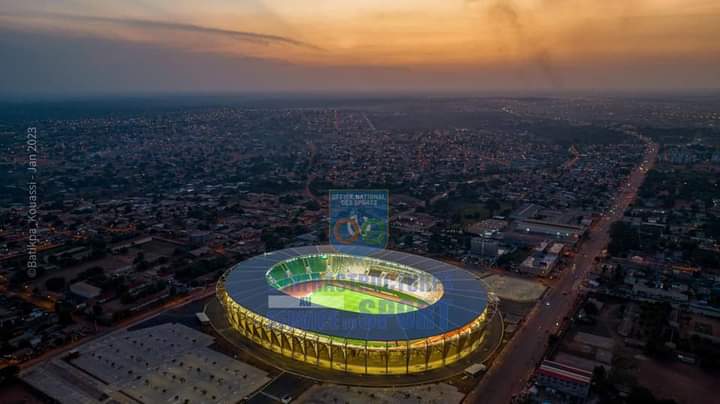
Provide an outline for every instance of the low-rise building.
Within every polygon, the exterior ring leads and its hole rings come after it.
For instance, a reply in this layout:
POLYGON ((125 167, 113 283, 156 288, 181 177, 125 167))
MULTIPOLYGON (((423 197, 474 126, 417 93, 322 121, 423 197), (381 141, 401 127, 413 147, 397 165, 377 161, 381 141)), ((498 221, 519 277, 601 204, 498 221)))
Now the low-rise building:
POLYGON ((543 387, 552 389, 565 394, 583 399, 587 398, 590 388, 592 376, 592 372, 564 364, 556 361, 544 360, 536 373, 538 385, 543 387))
POLYGON ((538 220, 525 219, 517 222, 515 226, 516 230, 525 232, 552 236, 558 239, 578 240, 586 231, 585 227, 565 224, 561 224, 538 220))

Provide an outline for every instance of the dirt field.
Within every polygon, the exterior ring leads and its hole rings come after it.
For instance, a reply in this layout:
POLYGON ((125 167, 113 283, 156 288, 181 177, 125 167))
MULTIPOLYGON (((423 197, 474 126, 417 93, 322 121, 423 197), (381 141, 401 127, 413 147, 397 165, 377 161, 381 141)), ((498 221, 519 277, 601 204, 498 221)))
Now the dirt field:
POLYGON ((407 404, 445 404, 458 403, 463 399, 464 395, 448 384, 442 383, 422 386, 399 388, 373 388, 340 386, 327 384, 313 386, 298 398, 297 402, 305 404, 338 403, 407 404))
POLYGON ((718 375, 712 375, 695 366, 677 362, 673 363, 660 363, 650 359, 640 360, 638 372, 638 383, 651 390, 658 399, 674 399, 680 404, 688 404, 718 402, 718 393, 717 389, 718 375))
POLYGON ((494 274, 483 279, 488 285, 491 291, 495 293, 502 299, 510 300, 518 302, 535 302, 541 297, 546 289, 546 287, 540 283, 535 281, 494 274))

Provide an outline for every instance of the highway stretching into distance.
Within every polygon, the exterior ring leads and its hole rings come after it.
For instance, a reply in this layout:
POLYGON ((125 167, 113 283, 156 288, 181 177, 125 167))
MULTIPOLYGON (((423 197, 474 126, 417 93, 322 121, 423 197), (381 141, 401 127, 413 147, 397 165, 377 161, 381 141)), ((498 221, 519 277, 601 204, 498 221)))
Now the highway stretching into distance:
POLYGON ((526 317, 523 326, 519 328, 491 366, 480 382, 465 398, 465 403, 478 403, 505 404, 510 403, 515 395, 522 391, 546 351, 549 335, 555 333, 562 326, 564 318, 572 313, 581 289, 581 285, 586 276, 593 268, 595 260, 608 245, 610 227, 613 222, 622 219, 625 210, 635 198, 646 175, 653 167, 658 153, 658 145, 638 135, 646 144, 645 160, 628 176, 628 180, 619 192, 611 209, 588 230, 589 238, 582 242, 577 253, 564 271, 559 274, 555 286, 551 288, 526 317))

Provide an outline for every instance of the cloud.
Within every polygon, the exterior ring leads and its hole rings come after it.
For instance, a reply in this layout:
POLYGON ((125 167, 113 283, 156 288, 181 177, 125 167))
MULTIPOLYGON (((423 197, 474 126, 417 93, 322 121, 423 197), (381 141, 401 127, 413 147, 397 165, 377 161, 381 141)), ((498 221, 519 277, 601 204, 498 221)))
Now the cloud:
MULTIPOLYGON (((0 33, 0 98, 54 95, 65 97, 93 94, 191 93, 242 92, 324 92, 441 91, 547 91, 547 78, 538 73, 538 67, 520 63, 489 66, 445 67, 434 70, 415 68, 389 68, 373 66, 310 66, 265 59, 216 54, 200 54, 186 49, 165 47, 154 44, 84 36, 70 36, 53 33, 12 31, 2 27, 0 33)), ((563 89, 645 90, 668 89, 699 89, 720 88, 716 60, 683 60, 668 58, 649 60, 643 58, 625 59, 620 64, 612 61, 590 61, 572 66, 554 65, 550 71, 563 79, 563 89)))
POLYGON ((489 5, 488 12, 491 19, 497 19, 512 26, 514 28, 518 29, 522 28, 519 21, 519 11, 511 1, 501 0, 489 5))
MULTIPOLYGON (((615 90, 692 89, 720 88, 717 15, 683 15, 648 13, 629 19, 625 28, 618 19, 583 7, 583 18, 562 14, 567 20, 555 21, 556 14, 530 8, 520 0, 480 0, 456 21, 475 26, 466 29, 457 23, 459 36, 442 36, 443 27, 438 22, 438 35, 417 35, 425 25, 394 24, 402 19, 388 21, 389 28, 373 25, 373 37, 351 48, 338 50, 331 40, 351 33, 364 36, 367 31, 340 24, 324 26, 321 22, 291 19, 301 31, 279 24, 256 24, 265 28, 245 28, 250 32, 212 28, 213 22, 190 24, 164 18, 172 13, 130 18, 126 15, 102 14, 115 18, 93 17, 90 11, 27 12, 13 15, 0 13, 0 95, 54 94, 58 95, 187 92, 375 91, 531 91, 591 89, 615 90), (396 54, 403 56, 423 56, 390 64, 396 54), (326 47, 322 52, 310 51, 315 43, 326 47)), ((223 19, 223 21, 246 21, 254 15, 223 19)), ((537 0, 536 4, 573 0, 537 0)), ((193 21, 216 21, 193 15, 193 21)), ((239 23, 228 27, 250 27, 239 23)))
MULTIPOLYGON (((529 35, 526 28, 521 20, 521 12, 512 0, 496 0, 485 5, 488 16, 490 20, 502 26, 509 27, 512 33, 515 44, 519 49, 527 49, 529 56, 529 63, 536 67, 548 85, 553 89, 557 89, 561 88, 563 84, 559 74, 555 71, 550 51, 541 42, 539 38, 529 35)), ((465 0, 473 4, 478 4, 478 0, 465 0)))
POLYGON ((170 30, 191 33, 214 35, 256 43, 267 44, 278 44, 294 46, 314 50, 323 50, 319 47, 293 38, 277 35, 243 31, 209 27, 186 23, 144 19, 122 18, 41 12, 11 14, 7 13, 0 13, 0 17, 13 18, 36 18, 77 22, 114 24, 127 27, 151 30, 170 30))

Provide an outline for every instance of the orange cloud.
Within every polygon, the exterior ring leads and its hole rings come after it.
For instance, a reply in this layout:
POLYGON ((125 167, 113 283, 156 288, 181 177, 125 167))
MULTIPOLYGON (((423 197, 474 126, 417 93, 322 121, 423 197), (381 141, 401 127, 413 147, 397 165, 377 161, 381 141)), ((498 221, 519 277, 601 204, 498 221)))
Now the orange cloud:
POLYGON ((37 10, 25 10, 2 18, 6 23, 32 30, 53 30, 157 44, 196 51, 264 58, 312 66, 365 66, 463 69, 472 66, 526 64, 550 71, 556 65, 584 64, 594 61, 665 57, 669 55, 704 59, 717 57, 720 46, 720 7, 703 0, 451 0, 440 2, 427 0, 369 1, 336 1, 324 0, 283 2, 269 0, 245 4, 211 1, 201 8, 181 0, 174 9, 163 9, 163 3, 149 1, 156 9, 131 10, 120 16, 116 8, 110 9, 95 8, 92 15, 64 15, 37 10), (164 14, 173 11, 176 15, 170 19, 164 14))

